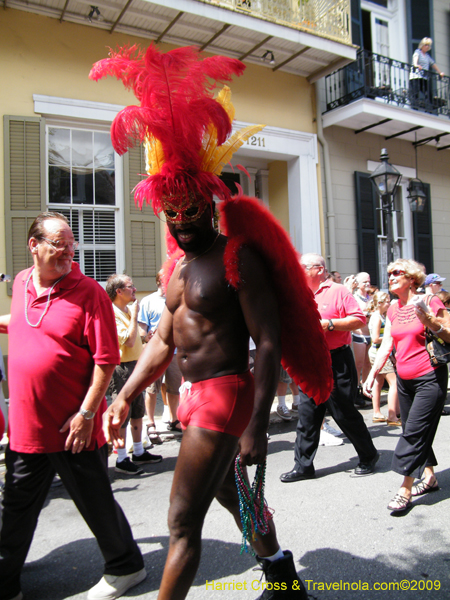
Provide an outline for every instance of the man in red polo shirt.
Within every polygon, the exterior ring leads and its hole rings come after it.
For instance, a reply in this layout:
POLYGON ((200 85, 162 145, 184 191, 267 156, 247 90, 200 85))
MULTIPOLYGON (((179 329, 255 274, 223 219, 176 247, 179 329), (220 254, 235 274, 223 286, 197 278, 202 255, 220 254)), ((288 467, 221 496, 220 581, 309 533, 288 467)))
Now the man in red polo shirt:
MULTIPOLYGON (((114 499, 107 471, 107 447, 101 424, 102 414, 106 408, 105 392, 115 366, 120 362, 115 322, 110 299, 98 283, 82 274, 77 263, 73 263, 74 253, 78 245, 65 217, 58 213, 41 213, 32 224, 28 236, 28 246, 33 259, 33 266, 17 275, 14 282, 11 314, 0 318, 0 333, 9 333, 9 385, 10 391, 9 444, 4 455, 7 469, 2 503, 3 515, 0 537, 0 600, 22 600, 20 576, 30 546, 40 513, 55 473, 59 476, 96 538, 105 560, 104 576, 88 593, 88 600, 114 599, 145 578, 146 574, 141 555, 124 514, 114 499)), ((47 590, 45 596, 50 598, 51 592, 47 590)))
POLYGON ((365 324, 365 317, 356 301, 346 287, 329 280, 323 256, 311 253, 301 256, 301 263, 307 276, 307 282, 315 297, 322 318, 321 322, 331 355, 334 381, 333 391, 327 402, 317 406, 312 399, 301 393, 298 410, 299 416, 295 446, 295 466, 291 471, 281 475, 280 480, 286 483, 315 478, 315 471, 313 462, 319 443, 321 426, 327 409, 344 433, 354 446, 359 458, 359 462, 354 471, 356 475, 366 475, 373 472, 379 455, 373 444, 370 434, 361 415, 354 405, 358 384, 355 364, 351 348, 351 331, 365 324))

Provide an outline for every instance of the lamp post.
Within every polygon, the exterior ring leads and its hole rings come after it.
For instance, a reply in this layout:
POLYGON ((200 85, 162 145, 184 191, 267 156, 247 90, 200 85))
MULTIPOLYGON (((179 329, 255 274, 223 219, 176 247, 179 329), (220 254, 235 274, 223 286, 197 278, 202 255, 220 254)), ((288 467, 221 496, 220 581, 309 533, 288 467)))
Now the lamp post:
POLYGON ((381 163, 377 168, 370 176, 372 182, 381 198, 382 210, 386 215, 387 231, 387 264, 393 261, 393 225, 392 221, 393 205, 393 201, 397 189, 402 177, 400 172, 388 162, 388 155, 386 149, 382 149, 380 157, 381 163))

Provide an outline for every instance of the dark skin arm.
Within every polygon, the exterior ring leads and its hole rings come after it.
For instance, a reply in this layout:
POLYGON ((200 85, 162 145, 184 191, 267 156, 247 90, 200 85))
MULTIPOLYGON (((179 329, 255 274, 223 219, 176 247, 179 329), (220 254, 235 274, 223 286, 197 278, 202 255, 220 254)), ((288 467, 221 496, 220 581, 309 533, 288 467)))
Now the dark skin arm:
POLYGON ((170 363, 175 349, 173 341, 173 317, 169 310, 165 308, 157 330, 146 346, 132 374, 116 399, 104 414, 103 419, 103 429, 107 440, 113 443, 116 448, 124 446, 124 441, 120 434, 120 429, 126 418, 132 400, 150 384, 163 374, 170 363))
POLYGON ((241 455, 244 466, 264 462, 267 452, 267 432, 271 407, 279 379, 281 356, 280 328, 278 307, 273 284, 262 260, 258 255, 249 249, 245 248, 241 252, 241 260, 240 271, 243 284, 239 294, 239 301, 248 330, 256 345, 255 369, 254 373, 255 381, 255 395, 253 413, 249 424, 239 441, 241 455))

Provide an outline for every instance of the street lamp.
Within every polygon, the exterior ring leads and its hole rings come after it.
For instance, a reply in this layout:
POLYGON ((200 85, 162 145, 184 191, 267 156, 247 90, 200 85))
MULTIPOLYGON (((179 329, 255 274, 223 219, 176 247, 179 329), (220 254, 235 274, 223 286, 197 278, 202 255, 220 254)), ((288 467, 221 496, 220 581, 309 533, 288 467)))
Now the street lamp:
POLYGON ((388 162, 388 155, 386 149, 382 149, 380 157, 381 163, 377 168, 370 176, 372 182, 381 198, 382 204, 382 211, 386 214, 387 230, 387 264, 393 261, 393 230, 392 223, 393 201, 397 189, 402 177, 400 172, 388 162))
POLYGON ((427 197, 424 191, 423 184, 420 179, 411 179, 407 188, 408 194, 407 198, 409 202, 410 206, 410 210, 413 212, 423 212, 424 210, 427 197))

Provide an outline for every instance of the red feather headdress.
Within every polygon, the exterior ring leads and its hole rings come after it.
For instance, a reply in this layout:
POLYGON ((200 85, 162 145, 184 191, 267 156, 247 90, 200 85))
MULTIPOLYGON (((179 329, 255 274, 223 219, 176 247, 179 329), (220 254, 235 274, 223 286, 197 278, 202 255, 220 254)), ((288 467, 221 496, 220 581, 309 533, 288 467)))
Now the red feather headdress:
MULTIPOLYGON (((240 283, 238 250, 244 243, 253 247, 264 257, 271 271, 280 307, 283 366, 302 389, 318 403, 326 401, 331 393, 332 382, 330 356, 320 324, 320 317, 313 297, 308 287, 295 250, 283 228, 257 200, 241 196, 231 199, 229 190, 219 177, 223 167, 242 144, 264 126, 258 125, 245 128, 229 137, 234 114, 230 90, 226 85, 214 99, 213 92, 217 82, 231 81, 232 75, 241 75, 245 67, 240 61, 220 56, 201 59, 199 51, 190 47, 176 49, 164 54, 152 45, 145 52, 134 46, 111 51, 109 58, 97 62, 91 70, 90 78, 96 80, 108 75, 117 76, 136 96, 141 106, 128 106, 117 115, 111 127, 113 148, 120 154, 139 144, 145 144, 148 177, 135 187, 135 199, 142 209, 143 202, 151 203, 156 214, 163 210, 163 202, 169 198, 171 207, 180 211, 193 203, 200 204, 199 211, 205 208, 214 194, 224 201, 220 208, 229 240, 224 255, 227 281, 238 290, 240 283)), ((178 258, 183 254, 169 234, 167 244, 170 258, 165 265, 163 278, 166 286, 178 258)))
POLYGON ((111 50, 108 58, 95 63, 89 75, 94 81, 111 74, 121 80, 127 89, 132 89, 141 106, 128 106, 118 113, 111 126, 111 137, 114 148, 120 154, 137 145, 144 143, 146 148, 148 178, 140 182, 135 189, 135 199, 141 208, 144 202, 152 203, 155 214, 161 212, 164 198, 170 197, 171 204, 184 208, 196 199, 210 204, 213 194, 222 199, 230 198, 230 191, 218 176, 232 154, 251 135, 261 128, 245 128, 227 140, 230 134, 234 111, 230 98, 231 94, 227 86, 213 99, 213 91, 217 82, 230 81, 233 75, 241 75, 246 66, 238 60, 221 56, 202 58, 198 50, 192 47, 179 48, 163 54, 152 44, 144 52, 136 46, 120 48, 116 53, 111 50))

